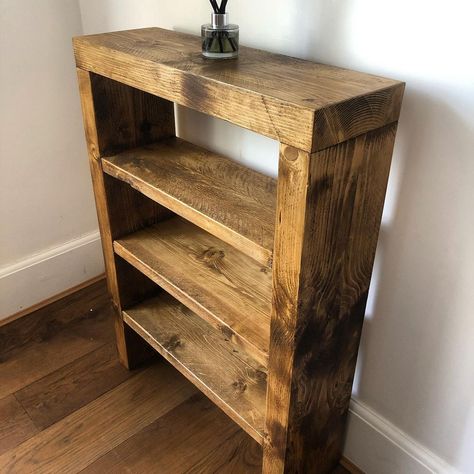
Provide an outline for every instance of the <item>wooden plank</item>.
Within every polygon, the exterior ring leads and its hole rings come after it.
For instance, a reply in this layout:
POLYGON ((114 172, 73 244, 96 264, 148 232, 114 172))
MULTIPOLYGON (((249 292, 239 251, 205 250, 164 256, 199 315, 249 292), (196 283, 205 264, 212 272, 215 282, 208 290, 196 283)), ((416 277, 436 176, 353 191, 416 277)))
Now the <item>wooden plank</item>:
POLYGON ((248 355, 238 350, 224 336, 169 295, 165 293, 124 312, 124 320, 216 404, 256 440, 261 443, 262 439, 265 405, 266 375, 248 355))
POLYGON ((273 276, 274 308, 272 315, 266 430, 268 434, 264 449, 263 472, 329 472, 335 468, 340 458, 361 330, 377 241, 395 134, 396 125, 392 125, 311 155, 282 145, 280 159, 280 178, 278 192, 278 213, 273 276))
POLYGON ((116 349, 114 343, 108 343, 33 383, 15 393, 15 397, 22 405, 37 427, 42 430, 57 422, 100 396, 104 393, 114 388, 132 376, 118 361, 116 349))
MULTIPOLYGON (((271 325, 269 375, 268 383, 266 417, 265 424, 268 437, 264 443, 263 473, 283 473, 285 469, 288 425, 290 424, 289 413, 289 402, 291 398, 292 367, 294 350, 294 341, 298 312, 299 276, 302 264, 301 257, 303 244, 308 183, 310 176, 309 166, 311 157, 308 153, 286 146, 280 146, 279 173, 277 205, 277 219, 274 250, 275 258, 273 270, 273 301, 271 325)), ((315 337, 313 345, 318 343, 315 337)))
MULTIPOLYGON (((131 189, 104 179, 100 156, 108 152, 120 151, 129 146, 137 146, 151 142, 174 133, 174 122, 172 104, 121 84, 78 69, 78 77, 88 154, 104 257, 108 287, 116 312, 115 328, 117 345, 120 359, 123 365, 130 368, 139 364, 148 354, 139 338, 123 324, 121 316, 121 305, 118 280, 112 244, 112 239, 162 218, 166 213, 161 212, 162 208, 146 199, 131 189)), ((138 292, 142 292, 143 280, 134 281, 128 277, 127 282, 130 295, 135 287, 138 292)))
MULTIPOLYGON (((110 472, 118 474, 134 472, 138 473, 155 472, 162 474, 171 474, 188 472, 205 457, 211 453, 221 449, 222 444, 238 432, 249 439, 231 420, 201 394, 197 394, 163 416, 106 454, 83 471, 82 474, 86 474, 110 472)), ((214 468, 221 467, 216 462, 214 468)), ((206 472, 215 472, 211 469, 206 472)))
POLYGON ((231 61, 210 61, 201 57, 200 37, 156 28, 149 28, 75 38, 73 42, 77 67, 94 72, 191 108, 223 119, 309 152, 322 149, 397 120, 399 114, 403 84, 397 81, 244 47, 240 51, 239 59, 231 61))
POLYGON ((113 154, 131 148, 153 143, 162 138, 175 136, 174 108, 173 103, 124 84, 92 73, 90 77, 93 99, 94 115, 97 138, 91 153, 96 157, 113 154))
POLYGON ((256 474, 262 472, 262 450, 260 445, 250 438, 243 431, 237 431, 231 436, 223 441, 220 447, 209 454, 190 468, 186 473, 191 474, 225 473, 228 474, 256 474))
POLYGON ((0 399, 0 455, 9 450, 14 448, 38 432, 38 430, 23 408, 18 402, 13 395, 8 395, 7 397, 0 399))
POLYGON ((273 248, 276 188, 275 180, 202 148, 198 147, 178 138, 171 138, 150 146, 129 150, 103 160, 104 171, 114 177, 126 182, 147 196, 228 243, 265 265, 270 263, 273 248))
POLYGON ((14 449, 7 452, 0 456, 0 472, 32 472, 36 474, 56 472, 78 472, 121 443, 184 401, 194 393, 195 389, 166 364, 161 363, 148 368, 79 410, 33 437, 14 449))
POLYGON ((197 314, 202 317, 220 331, 230 340, 249 354, 264 367, 268 365, 271 301, 271 271, 213 236, 181 218, 176 217, 132 234, 114 242, 115 252, 133 265, 197 314))
POLYGON ((0 360, 5 361, 7 357, 12 357, 15 352, 20 352, 25 345, 42 340, 50 339, 69 325, 78 323, 83 319, 88 318, 104 311, 110 311, 110 301, 105 290, 105 279, 98 282, 76 292, 66 299, 59 300, 22 317, 0 327, 0 360))
MULTIPOLYGON (((8 331, 8 325, 0 329, 7 331, 14 338, 7 343, 12 345, 14 340, 19 341, 24 337, 27 342, 16 348, 11 347, 9 351, 2 354, 0 369, 0 398, 16 392, 47 375, 59 369, 63 366, 113 340, 112 309, 109 302, 107 307, 96 312, 93 307, 89 307, 83 317, 65 325, 56 313, 56 318, 48 318, 43 322, 38 317, 36 322, 31 318, 15 337, 13 328, 8 331), (37 333, 28 332, 33 328, 37 329, 37 333)), ((69 311, 70 315, 63 318, 71 318, 77 308, 65 306, 60 311, 69 311)), ((21 320, 17 320, 11 324, 19 324, 21 320)), ((73 297, 72 302, 79 301, 73 297)))

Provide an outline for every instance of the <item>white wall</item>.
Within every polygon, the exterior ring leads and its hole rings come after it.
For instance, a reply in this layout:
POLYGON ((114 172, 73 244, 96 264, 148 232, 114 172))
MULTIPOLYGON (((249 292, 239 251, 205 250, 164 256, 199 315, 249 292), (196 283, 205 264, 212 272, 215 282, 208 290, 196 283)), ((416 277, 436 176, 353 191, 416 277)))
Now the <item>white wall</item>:
MULTIPOLYGON (((472 21, 474 10, 471 0, 446 2, 424 0, 388 2, 373 0, 302 0, 298 1, 264 0, 257 2, 231 0, 228 5, 232 21, 240 24, 242 44, 383 75, 407 81, 407 87, 399 130, 359 362, 346 453, 362 467, 373 473, 405 473, 447 471, 453 467, 464 473, 474 473, 474 194, 474 74, 472 21)), ((206 1, 132 0, 80 0, 84 31, 88 33, 152 26, 157 26, 199 34, 200 23, 207 22, 209 8, 206 1)), ((194 142, 208 146, 270 174, 276 174, 277 143, 225 123, 190 112, 180 112, 180 133, 194 142)))
POLYGON ((81 17, 77 0, 0 0, 0 319, 60 292, 102 272, 102 264, 83 133, 71 41, 71 37, 82 33, 81 17))
MULTIPOLYGON (((474 8, 470 0, 445 2, 429 0, 388 2, 372 0, 261 0, 257 2, 230 0, 231 20, 241 25, 242 44, 384 75, 408 82, 402 113, 359 361, 345 453, 369 473, 474 472, 474 212, 474 62, 472 58, 474 8)), ((100 270, 95 216, 90 190, 69 37, 82 31, 90 33, 154 25, 198 34, 200 23, 207 21, 209 9, 206 1, 132 0, 79 0, 80 12, 75 2, 67 0, 0 0, 0 123, 1 180, 0 193, 0 261, 16 279, 1 279, 9 281, 11 291, 20 285, 21 291, 7 299, 18 301, 30 288, 38 271, 46 282, 77 278, 77 261, 86 262, 85 275, 100 270)), ((276 171, 277 143, 217 120, 180 109, 179 128, 181 135, 273 175, 276 171)))

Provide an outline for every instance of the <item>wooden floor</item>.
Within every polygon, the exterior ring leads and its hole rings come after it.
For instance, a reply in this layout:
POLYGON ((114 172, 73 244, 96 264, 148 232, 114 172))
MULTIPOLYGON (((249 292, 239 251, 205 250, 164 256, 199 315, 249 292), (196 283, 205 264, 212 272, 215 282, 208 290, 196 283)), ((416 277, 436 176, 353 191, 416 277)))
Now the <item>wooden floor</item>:
MULTIPOLYGON (((0 473, 141 473, 255 473, 261 470, 261 447, 202 395, 172 367, 159 357, 145 367, 129 372, 119 365, 113 340, 112 311, 107 295, 104 281, 100 281, 42 309, 0 327, 0 473)), ((338 474, 351 472, 340 466, 338 474)))

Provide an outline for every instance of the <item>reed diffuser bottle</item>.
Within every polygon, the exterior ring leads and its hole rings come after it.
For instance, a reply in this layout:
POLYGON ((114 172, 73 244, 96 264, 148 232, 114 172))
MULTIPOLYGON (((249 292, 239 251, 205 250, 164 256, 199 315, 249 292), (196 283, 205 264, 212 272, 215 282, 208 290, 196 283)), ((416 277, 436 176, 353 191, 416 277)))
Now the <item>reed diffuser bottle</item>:
POLYGON ((219 7, 216 0, 209 0, 213 9, 213 13, 211 13, 211 23, 202 25, 201 29, 202 43, 202 55, 208 58, 219 59, 227 59, 237 57, 239 52, 239 25, 229 24, 228 19, 228 13, 226 13, 227 0, 222 0, 221 4, 219 7))

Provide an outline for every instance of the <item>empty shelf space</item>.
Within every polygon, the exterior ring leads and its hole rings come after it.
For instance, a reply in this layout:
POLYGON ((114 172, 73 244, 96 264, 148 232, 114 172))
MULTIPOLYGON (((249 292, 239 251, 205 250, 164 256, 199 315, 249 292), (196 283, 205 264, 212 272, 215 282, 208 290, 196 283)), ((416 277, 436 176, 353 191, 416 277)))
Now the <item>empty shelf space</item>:
POLYGON ((115 252, 216 328, 230 341, 250 354, 263 366, 267 367, 270 330, 272 271, 241 252, 189 222, 179 217, 175 217, 129 235, 114 242, 115 252))
POLYGON ((273 248, 276 197, 276 180, 256 172, 233 161, 177 138, 170 138, 156 144, 130 150, 102 160, 104 170, 107 174, 124 181, 150 198, 230 244, 265 265, 270 265, 273 248))
POLYGON ((164 292, 162 294, 123 312, 124 321, 147 341, 164 357, 255 439, 262 444, 266 395, 266 375, 245 353, 236 350, 230 342, 221 334, 187 308, 164 292))

